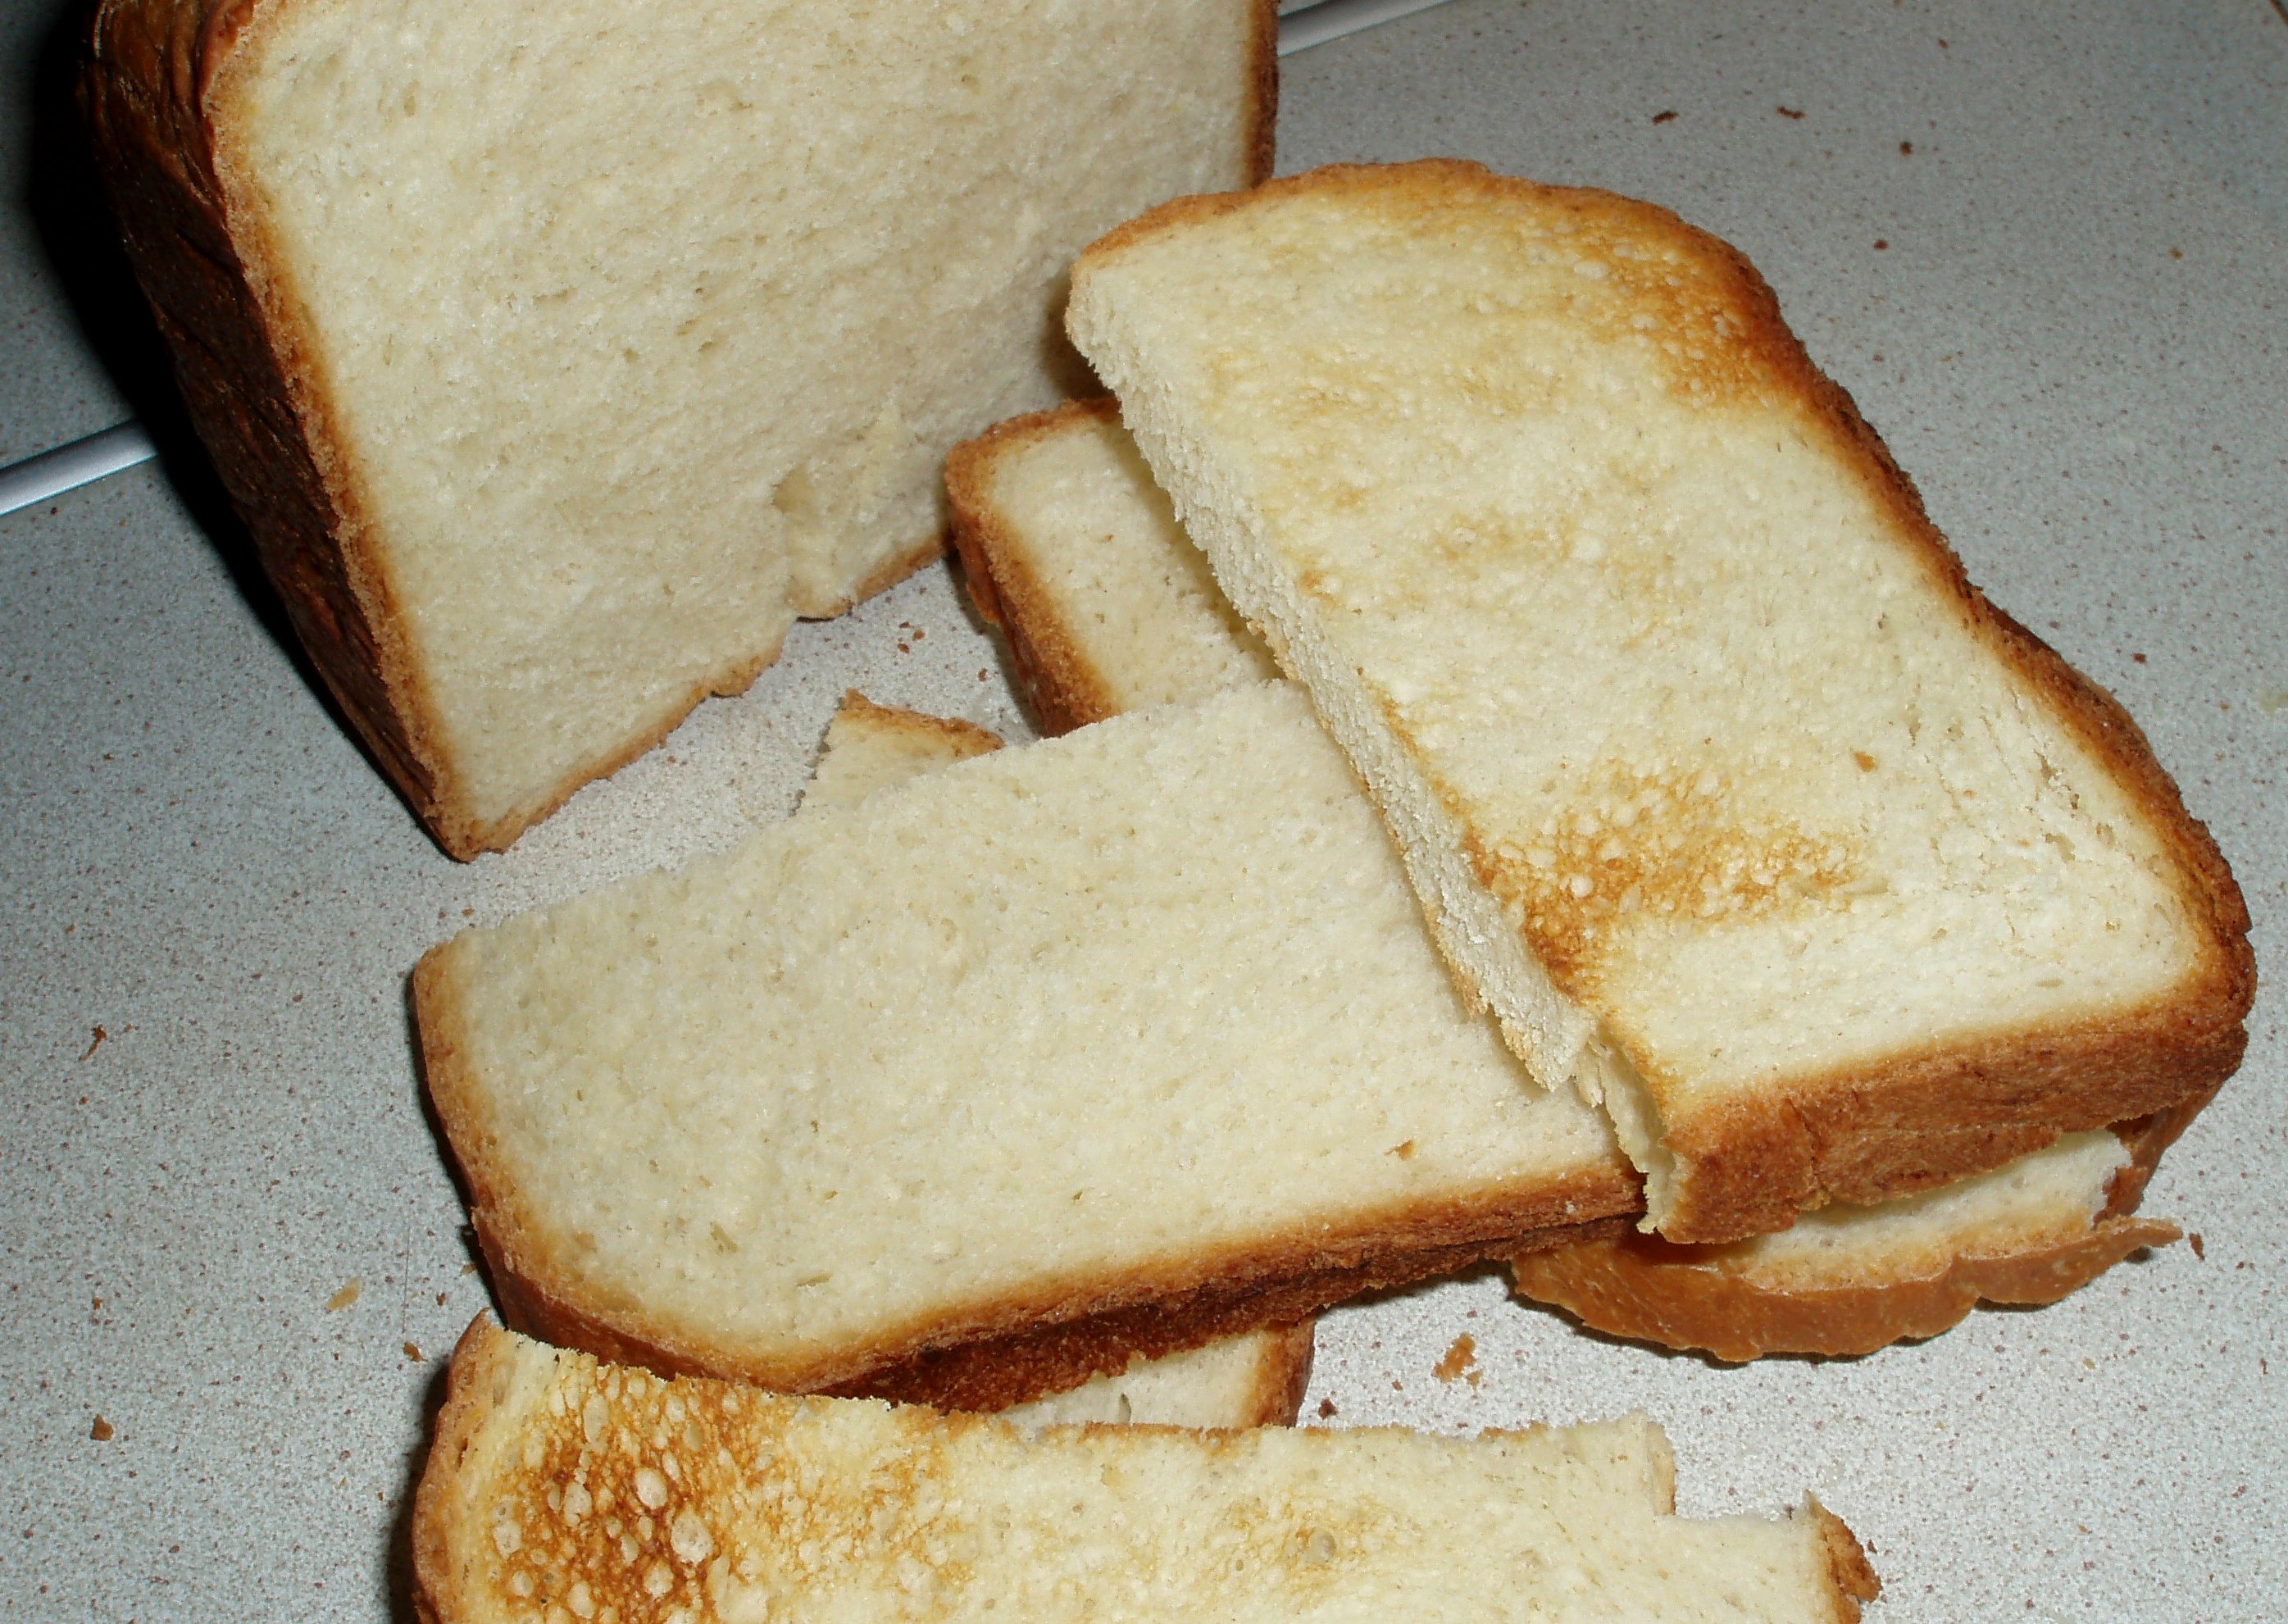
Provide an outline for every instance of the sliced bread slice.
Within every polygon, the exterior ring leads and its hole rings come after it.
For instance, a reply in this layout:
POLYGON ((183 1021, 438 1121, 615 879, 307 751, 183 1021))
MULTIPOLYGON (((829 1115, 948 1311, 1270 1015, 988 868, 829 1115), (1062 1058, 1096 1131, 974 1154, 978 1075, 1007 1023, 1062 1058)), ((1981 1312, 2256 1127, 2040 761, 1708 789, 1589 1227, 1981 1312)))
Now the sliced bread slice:
MULTIPOLYGON (((1245 1332, 1153 1359, 1134 1357, 1126 1366, 1001 1412, 1011 1419, 1034 1423, 1088 1421, 1227 1428, 1293 1423, 1307 1383, 1314 1353, 1315 1320, 1307 1318, 1297 1325, 1245 1332)), ((970 722, 873 704, 854 689, 830 719, 801 809, 851 805, 873 791, 1002 747, 999 736, 970 722)))
POLYGON ((1163 0, 1108 7, 1032 0, 932 12, 800 0, 637 12, 603 0, 533 6, 487 0, 105 0, 94 13, 84 99, 128 248, 172 352, 187 402, 311 658, 377 760, 444 848, 458 857, 504 847, 578 787, 650 746, 704 695, 738 691, 774 658, 794 617, 833 614, 934 556, 942 540, 940 461, 951 442, 1013 411, 1052 403, 1084 370, 1054 330, 1067 265, 1090 237, 1168 195, 1259 179, 1270 165, 1276 20, 1270 0, 1163 0))
POLYGON ((481 1318, 462 1340, 415 1505, 412 1538, 417 1607, 434 1624, 501 1624, 538 1617, 823 1620, 1083 1619, 1124 1624, 1189 1617, 1259 1624, 1301 1620, 1576 1620, 1582 1624, 1848 1624, 1880 1588, 1856 1539, 1813 1499, 1785 1518, 1676 1517, 1673 1459, 1660 1429, 1645 1417, 1454 1439, 1386 1429, 1205 1432, 1155 1428, 1025 1427, 864 1401, 789 1397, 705 1379, 667 1381, 517 1338, 481 1318))
POLYGON ((1268 653, 1228 604, 1197 548, 1190 545, 1119 420, 1116 402, 1097 398, 1006 422, 952 449, 946 466, 952 535, 968 593, 981 617, 1004 633, 1020 687, 1044 730, 1054 734, 1152 705, 1199 698, 1227 687, 1278 674, 1268 653))
POLYGON ((1571 1095, 1536 1089, 1439 966, 1384 832, 1297 689, 1270 682, 984 756, 763 829, 729 853, 455 938, 424 959, 413 983, 428 1088, 462 1174, 505 1315, 553 1340, 668 1370, 732 1375, 782 1389, 864 1390, 989 1410, 1237 1330, 1286 1324, 1365 1287, 1442 1272, 1637 1211, 1641 1192, 1601 1118, 1571 1095))
MULTIPOLYGON (((1521 1294, 1565 1308, 1598 1331, 1745 1359, 1773 1352, 1861 1354, 1903 1339, 1930 1336, 1960 1321, 1979 1301, 2022 1304, 2054 1302, 2133 1252, 2176 1238, 2176 1225, 2133 1217, 2157 1157, 2207 1098, 2205 1094, 2167 1113, 2101 1134, 2078 1134, 1964 1182, 1870 1206, 1832 1206, 1769 1238, 1723 1246, 1687 1246, 1636 1235, 1545 1248, 1516 1260, 1513 1271, 1521 1294)), ((1045 728, 1071 728, 1119 712, 1126 700, 1202 697, 1270 665, 1260 641, 1234 617, 1106 401, 1092 401, 1006 423, 950 454, 948 477, 965 579, 983 614, 1000 627, 1045 728)))
POLYGON ((2023 1306, 2054 1303, 2138 1251, 2179 1239, 2178 1225, 2132 1215, 2155 1160, 2204 1099, 2115 1131, 2075 1134, 1990 1172, 1869 1208, 1839 1203, 1800 1217, 1787 1230, 1728 1245, 1680 1246, 1648 1234, 1604 1237, 1511 1262, 1518 1294, 1563 1310, 1595 1331, 1743 1361, 1775 1353, 1859 1356, 1905 1339, 1932 1336, 1959 1324, 1979 1302, 2023 1306))
POLYGON ((2238 1064, 2254 980, 2242 899, 2217 851, 2120 707, 1975 592, 1877 438, 1784 325, 1770 291, 1736 253, 1662 210, 1602 194, 1537 187, 1458 162, 1321 171, 1250 194, 1171 203, 1094 244, 1076 267, 1068 327, 1120 398, 1124 419, 1231 600, 1301 681, 1387 818, 1448 961, 1542 1080, 1601 1102, 1647 1180, 1650 1222, 1673 1240, 1725 1241, 1778 1229, 1830 1201, 1880 1202, 2001 1165, 2061 1135, 2168 1108, 2210 1087, 2238 1064))

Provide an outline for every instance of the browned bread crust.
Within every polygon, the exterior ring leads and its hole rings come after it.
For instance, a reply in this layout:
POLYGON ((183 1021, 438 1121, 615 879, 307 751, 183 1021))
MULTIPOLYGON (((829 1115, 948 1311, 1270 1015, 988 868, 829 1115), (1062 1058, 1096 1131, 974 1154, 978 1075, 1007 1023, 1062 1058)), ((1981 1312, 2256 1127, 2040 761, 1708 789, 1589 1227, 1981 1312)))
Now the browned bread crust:
POLYGON ((995 1411, 1124 1369, 1133 1357, 1156 1357, 1241 1332, 1290 1325, 1365 1289, 1391 1286, 1622 1226, 1642 1206, 1640 1182, 1621 1163, 1561 1180, 1520 1179, 1430 1206, 1357 1213, 1343 1228, 1269 1234, 1123 1275, 1041 1279, 1022 1294, 957 1304, 871 1340, 776 1357, 727 1342, 703 1327, 669 1322, 641 1302, 590 1302, 576 1268, 527 1215, 512 1180, 497 1162, 482 1096, 461 1062, 465 1040, 447 943, 425 955, 413 975, 413 999, 426 1089, 452 1155, 504 1322, 545 1341, 663 1373, 716 1376, 787 1391, 889 1397, 962 1409, 995 1411))
POLYGON ((1314 1366, 1315 1346, 1315 1320, 1307 1319, 1275 1333, 1275 1342, 1258 1369, 1258 1383, 1245 1409, 1243 1425, 1293 1425, 1298 1418, 1314 1366))
POLYGON ((963 719, 944 717, 902 707, 878 705, 854 688, 846 691, 837 712, 876 730, 941 744, 957 759, 966 759, 1004 748, 1005 742, 998 734, 963 719))
MULTIPOLYGON (((2245 903, 2222 856, 2124 708, 1970 585, 1957 556, 1928 519, 1919 494, 1846 392, 1819 371, 1782 317, 1775 294, 1743 255, 1662 208, 1594 190, 1545 187, 1453 159, 1392 166, 1335 165, 1272 181, 1254 191, 1176 199, 1116 229, 1083 252, 1076 278, 1135 244, 1274 197, 1306 193, 1369 194, 1392 210, 1523 201, 1664 242, 1711 266, 1738 361, 1790 392, 1887 513, 1901 543, 1917 555, 1998 663, 2113 771, 2173 859, 2173 885, 2206 937, 2201 966, 2170 996, 2101 1016, 1905 1053, 1849 1071, 1790 1079, 1746 1098, 1711 1102, 1663 1126, 1680 1169, 1676 1205, 1662 1232, 1680 1242, 1723 1242, 1785 1228, 1797 1214, 1837 1201, 1871 1205, 1988 1170, 2071 1133, 2161 1111, 2213 1090, 2240 1064, 2256 976, 2245 903)), ((1501 856, 1474 843, 1468 855, 1481 881, 1498 896, 1513 894, 1501 856)), ((1561 990, 1578 999, 1585 990, 1542 954, 1561 990)))
MULTIPOLYGON (((729 1562, 711 1553, 741 1553, 743 1532, 790 1548, 807 1541, 798 1562, 817 1576, 879 1551, 849 1552, 850 1531, 911 1528, 902 1509, 949 1485, 934 1475, 939 1445, 1005 1425, 988 1418, 902 1410, 867 1416, 862 1458, 849 1451, 825 1466, 799 1439, 806 1427, 839 1421, 806 1402, 699 1380, 651 1385, 637 1372, 584 1365, 519 1341, 480 1314, 458 1342, 414 1502, 410 1535, 416 1613, 428 1624, 546 1613, 623 1620, 761 1615, 725 1601, 729 1562)), ((1825 1570, 1812 1580, 1815 1598, 1836 1624, 1853 1624, 1880 1588, 1862 1547, 1844 1524, 1807 1496, 1805 1507, 1825 1570)), ((1067 1430, 1084 1441, 1170 1439, 1210 1458, 1251 1446, 1244 1432, 1091 1427, 1067 1430)), ((973 1609, 946 1610, 921 1588, 907 1590, 901 1617, 970 1616, 973 1609)), ((1334 1435, 1290 1443, 1336 1462, 1359 1459, 1334 1435)), ((1659 1516, 1674 1515, 1673 1477, 1656 1501, 1659 1516)), ((753 1578, 755 1547, 746 1545, 735 1574, 753 1578)), ((1530 1429, 1485 1435, 1489 1442, 1529 1437, 1530 1429)), ((1121 1616, 1151 1616, 1148 1600, 1121 1616)))
POLYGON ((953 449, 948 458, 946 482, 951 515, 951 537, 965 585, 981 617, 1004 633, 1021 689, 1042 732, 1053 736, 1115 715, 1119 708, 1108 684, 1088 655, 1086 642, 1063 618, 1053 594, 1045 589, 1029 564, 1027 551, 991 493, 991 474, 1000 459, 1028 443, 1053 437, 1084 421, 1117 421, 1117 402, 1106 397, 1067 402, 1050 410, 1009 420, 953 449))
POLYGON ((2138 1250, 2172 1243, 2182 1235, 2177 1224, 2133 1216, 2159 1158, 2212 1095, 2213 1090, 2161 1113, 2114 1128, 2131 1155, 2109 1184, 2106 1205, 2085 1234, 2040 1247, 1956 1254, 1940 1272, 1919 1278, 1879 1278, 1850 1286, 1776 1286, 1743 1270, 1722 1248, 1674 1243, 1631 1230, 1513 1259, 1512 1274, 1520 1295, 1556 1307, 1598 1332, 1744 1362, 1770 1354, 1863 1355, 1901 1341, 1930 1337, 1958 1325, 1980 1302, 2022 1306, 2054 1303, 2138 1250))
POLYGON ((210 94, 263 0, 107 0, 93 11, 81 100, 128 253, 171 353, 187 405, 310 657, 378 764, 449 848, 475 838, 440 800, 442 771, 434 715, 405 648, 402 621, 370 540, 367 518, 332 424, 332 408, 290 289, 281 284, 277 262, 238 203, 209 110, 210 94))

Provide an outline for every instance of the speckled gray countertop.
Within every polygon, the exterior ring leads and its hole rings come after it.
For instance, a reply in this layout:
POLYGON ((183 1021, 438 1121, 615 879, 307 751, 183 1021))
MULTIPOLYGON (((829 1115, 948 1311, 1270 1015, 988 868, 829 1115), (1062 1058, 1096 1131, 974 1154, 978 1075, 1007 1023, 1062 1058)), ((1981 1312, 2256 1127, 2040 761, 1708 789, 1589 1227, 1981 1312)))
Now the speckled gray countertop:
MULTIPOLYGON (((2165 1163, 2146 1206, 2200 1233, 2045 1311, 1982 1312, 1941 1339, 1846 1363, 1776 1360, 1738 1370, 1597 1340, 1509 1302, 1493 1273, 1338 1311, 1324 1321, 1307 1413, 1458 1429, 1648 1409, 1678 1441, 1685 1509, 1778 1509, 1810 1487, 1868 1540, 1889 1588, 1880 1620, 2220 1620, 2288 1617, 2288 1404, 2282 924, 2288 904, 2288 21, 2265 0, 2043 4, 1461 0, 1286 61, 1281 166, 1444 154, 1654 198, 1737 244, 1763 269, 1815 359, 1856 395, 1989 593, 2127 704, 2228 855, 2250 900, 2263 977, 2244 1070, 2165 1163), (1455 1380, 1433 1372, 1464 1333, 1476 1363, 1455 1380)), ((170 458, 0 521, 0 1613, 28 1620, 403 1615, 408 1492, 450 1341, 485 1300, 409 1060, 405 974, 447 932, 728 841, 790 805, 833 701, 846 687, 1022 733, 999 658, 937 568, 839 622, 803 628, 746 697, 708 704, 660 751, 585 792, 507 856, 457 866, 437 854, 328 715, 143 362, 131 310, 83 236, 72 171, 35 127, 54 5, 0 4, 5 198, 0 204, 0 461, 145 410, 170 458)))

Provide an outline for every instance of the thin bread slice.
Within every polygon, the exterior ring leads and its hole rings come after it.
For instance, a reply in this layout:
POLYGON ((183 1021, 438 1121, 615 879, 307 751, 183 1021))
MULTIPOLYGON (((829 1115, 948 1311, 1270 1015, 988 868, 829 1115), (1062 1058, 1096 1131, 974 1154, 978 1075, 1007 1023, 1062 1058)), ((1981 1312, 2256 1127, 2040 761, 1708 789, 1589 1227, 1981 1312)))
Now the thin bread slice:
POLYGON ((1154 201, 1267 174, 1276 83, 1272 0, 1166 0, 1101 7, 1024 0, 914 19, 903 8, 792 0, 634 13, 609 1, 104 0, 93 12, 84 98, 115 209, 195 419, 310 657, 373 755, 441 844, 457 857, 504 847, 578 787, 651 746, 704 696, 741 690, 774 658, 794 617, 834 614, 934 557, 943 539, 939 466, 946 447, 1009 412, 1053 402, 1084 370, 1054 329, 1067 264, 1087 240, 1154 201))
MULTIPOLYGON (((1088 1421, 1227 1428, 1293 1423, 1307 1383, 1314 1353, 1315 1320, 1307 1318, 1298 1325, 1245 1332, 1153 1359, 1134 1357, 1126 1366, 1001 1412, 1008 1418, 1034 1424, 1088 1421)), ((801 806, 804 811, 853 804, 869 792, 1002 747, 998 736, 966 721, 877 705, 853 689, 831 717, 801 806)))
POLYGON ((1853 1356, 1951 1329, 1981 1302, 2029 1307, 2058 1302, 2131 1254, 2181 1238, 2177 1224, 2133 1216, 2138 1196, 2165 1141, 2191 1112, 2182 1107, 2122 1130, 2068 1134, 2043 1150, 1934 1190, 1866 1208, 1839 1204, 1801 1216, 1787 1230, 1728 1245, 1681 1246, 1644 1234, 1605 1237, 1512 1261, 1512 1277, 1520 1296, 1561 1309, 1597 1332, 1744 1361, 1776 1353, 1853 1356))
POLYGON ((454 938, 423 959, 413 988, 428 1088, 462 1174, 504 1314, 553 1340, 663 1369, 735 1376, 787 1389, 863 1390, 989 1410, 1237 1330, 1288 1324, 1362 1288, 1442 1272, 1636 1211, 1640 1190, 1601 1118, 1570 1095, 1535 1089, 1436 961, 1386 835, 1297 689, 1271 682, 981 757, 759 832, 731 852, 454 938))
MULTIPOLYGON (((2154 1163, 2208 1096, 2200 1095, 2163 1115, 2103 1133, 2077 1134, 1969 1181, 1868 1207, 1835 1205, 1771 1237, 1725 1246, 1686 1246, 1634 1235, 1536 1250, 1512 1266, 1521 1294, 1564 1308, 1598 1331, 1746 1360, 1769 1353, 1863 1354, 1900 1340, 1931 1336, 1960 1321, 1979 1301, 2022 1304, 2054 1302, 2139 1249, 2175 1239, 2177 1226, 2133 1216, 2154 1163)), ((952 452, 947 474, 965 578, 984 615, 1000 627, 1045 728, 1071 728, 1118 712, 1127 702, 1201 697, 1269 665, 1267 651, 1235 617, 1122 428, 1113 402, 1092 400, 1005 424, 952 452)))
POLYGON ((1309 1381, 1315 1352, 1315 1318, 1307 1318, 1297 1325, 1244 1332, 1153 1359, 1133 1355, 1126 1368, 1094 1377, 1076 1387, 1027 1401, 997 1412, 1005 1420, 1029 1426, 1061 1424, 1139 1424, 1224 1429, 1295 1423, 1309 1381))
POLYGON ((1785 328, 1770 291, 1736 253, 1661 210, 1603 194, 1543 187, 1455 162, 1321 171, 1255 192, 1168 204, 1094 244, 1076 267, 1068 323, 1230 599, 1302 681, 1388 820, 1447 960, 1540 1079, 1601 1102, 1648 1182, 1648 1223, 1673 1240, 1726 1241, 1778 1229, 1829 1201, 1883 1201, 1995 1166, 2070 1133, 2159 1111, 2210 1088, 2239 1063, 2253 979, 2244 907, 2226 866, 2124 712, 1975 592, 1876 437, 1785 328))
POLYGON ((832 1620, 1084 1618, 1115 1624, 1200 1616, 1242 1624, 1386 1618, 1691 1624, 1848 1624, 1880 1588, 1855 1538, 1812 1499, 1790 1517, 1682 1518, 1673 1513, 1674 1462, 1661 1430, 1646 1417, 1454 1439, 1386 1429, 1205 1432, 1157 1428, 1028 1427, 873 1402, 784 1397, 709 1380, 667 1381, 517 1338, 481 1318, 462 1340, 415 1504, 412 1536, 417 1605, 432 1624, 505 1624, 549 1613, 641 1624, 671 1619, 832 1620))
POLYGON ((1227 687, 1278 674, 1268 653, 1232 609, 1196 547, 1190 545, 1120 422, 1116 401, 1080 401, 1004 423, 951 450, 946 471, 952 536, 968 593, 981 617, 1003 631, 1020 686, 1043 730, 1054 735, 1129 711, 1203 697, 1227 687))

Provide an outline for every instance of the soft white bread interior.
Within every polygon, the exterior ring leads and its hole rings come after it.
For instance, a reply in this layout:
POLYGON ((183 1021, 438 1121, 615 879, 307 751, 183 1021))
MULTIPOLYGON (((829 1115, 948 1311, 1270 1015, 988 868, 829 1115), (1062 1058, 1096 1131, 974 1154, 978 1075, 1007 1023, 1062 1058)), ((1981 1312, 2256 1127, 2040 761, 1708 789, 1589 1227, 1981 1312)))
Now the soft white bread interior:
POLYGON ((1254 1624, 1310 1620, 1574 1620, 1581 1624, 1847 1624, 1880 1587, 1850 1530, 1809 1499, 1792 1517, 1685 1518, 1673 1515, 1674 1462, 1660 1429, 1646 1417, 1454 1439, 1391 1429, 1205 1432, 1158 1428, 1045 1427, 864 1401, 788 1397, 704 1379, 668 1381, 517 1338, 481 1318, 462 1341, 416 1502, 412 1538, 417 1606, 433 1624, 507 1624, 552 1613, 635 1624, 670 1620, 1091 1620, 1125 1624, 1193 1617, 1254 1624))
POLYGON ((809 0, 642 10, 592 0, 534 6, 472 0, 105 0, 95 20, 86 96, 130 250, 174 351, 188 402, 314 662, 418 814, 455 856, 502 847, 582 784, 649 746, 705 694, 738 690, 774 657, 793 617, 832 614, 933 556, 942 537, 940 465, 947 446, 1010 412, 1052 403, 1083 370, 1055 330, 1066 267, 1080 245, 1141 207, 1188 190, 1243 185, 1268 171, 1276 20, 1268 0, 1024 1, 928 11, 809 0))
POLYGON ((946 466, 953 537, 969 594, 984 618, 1004 630, 1021 687, 1042 728, 1053 734, 1161 703, 1199 698, 1224 688, 1278 674, 1268 653, 1231 608, 1197 548, 1189 544, 1119 419, 1116 402, 1096 398, 1012 420, 953 449, 946 466))
MULTIPOLYGON (((1537 1090, 1439 965, 1381 824, 1292 685, 1267 682, 973 759, 759 832, 731 852, 460 936, 424 958, 414 987, 428 1087, 460 1168, 505 1312, 557 1341, 790 1389, 854 1387, 995 1409, 1029 1393, 947 1391, 915 1372, 943 1351, 1070 1328, 1091 1373, 1238 1329, 1291 1322, 1365 1286, 1443 1270, 1635 1211, 1641 1197, 1601 1118, 1569 1094, 1537 1090)), ((1044 1373, 1037 1392, 1077 1381, 1070 1368, 1044 1373)))
POLYGON ((2206 1090, 2238 1063, 2253 982, 2244 905, 2224 864, 2120 708, 1981 598, 1850 402, 1813 368, 1754 271, 1727 247, 1653 206, 1432 163, 1318 171, 1245 195, 1168 204, 1093 245, 1076 267, 1069 323, 1228 596, 1301 681, 1388 819, 1445 956, 1540 1079, 1602 1102, 1648 1182, 1650 1222, 1673 1239, 1723 1241, 1784 1227, 1799 1210, 1906 1195, 2206 1090))
MULTIPOLYGON (((1092 1377, 1076 1387, 1020 1404, 1001 1413, 1012 1419, 1037 1424, 1087 1421, 1226 1428, 1292 1423, 1307 1384, 1314 1349, 1315 1320, 1307 1318, 1298 1325, 1245 1332, 1153 1359, 1134 1356, 1125 1367, 1092 1377)), ((852 690, 830 720, 802 803, 803 811, 851 804, 873 791, 1001 747, 998 736, 971 723, 875 704, 852 690)))
POLYGON ((1309 1380, 1315 1348, 1315 1319, 1307 1319, 1297 1325, 1244 1332, 1152 1359, 1135 1355, 1126 1368, 1093 1377, 1081 1385, 998 1411, 1003 1419, 1030 1426, 1058 1424, 1144 1424, 1202 1429, 1230 1429, 1294 1423, 1309 1380))
POLYGON ((800 802, 801 812, 850 806, 876 790, 1002 748, 1003 741, 993 732, 966 721, 877 705, 854 689, 846 693, 830 721, 800 802))
MULTIPOLYGON (((1565 1308, 1598 1331, 1746 1359, 1770 1353, 1863 1354, 1902 1339, 1932 1335, 1960 1321, 1978 1302, 2053 1302, 2137 1250, 2176 1238, 2176 1225, 2133 1216, 2154 1163, 2206 1096, 2168 1116, 2077 1135, 1955 1185, 1865 1207, 1838 1203, 1771 1237, 1720 1246, 1682 1246, 1644 1236, 1615 1236, 1540 1249, 1514 1262, 1521 1294, 1565 1308)), ((1001 628, 1044 726, 1068 728, 1119 712, 1126 697, 1201 697, 1269 664, 1260 642, 1235 619, 1123 430, 1110 402, 1084 402, 1013 421, 955 450, 947 475, 965 579, 981 610, 1001 628)))

